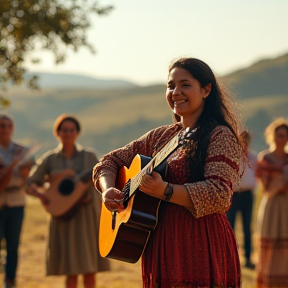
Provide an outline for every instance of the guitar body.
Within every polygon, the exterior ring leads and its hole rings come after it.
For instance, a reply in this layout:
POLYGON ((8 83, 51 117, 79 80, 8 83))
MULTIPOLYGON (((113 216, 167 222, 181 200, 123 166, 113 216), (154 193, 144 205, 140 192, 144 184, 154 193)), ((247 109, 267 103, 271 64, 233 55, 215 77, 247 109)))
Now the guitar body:
MULTIPOLYGON (((137 189, 127 202, 122 203, 126 209, 122 212, 118 213, 109 211, 103 202, 102 205, 100 220, 99 237, 99 248, 101 256, 119 260, 125 262, 134 263, 138 261, 144 250, 151 233, 155 228, 157 224, 158 211, 161 200, 144 193, 137 189), (113 229, 112 224, 114 220, 113 229), (113 218, 113 212, 115 215, 113 218)), ((129 168, 123 166, 118 172, 116 183, 116 188, 122 190, 124 186, 129 180, 140 172, 149 162, 152 158, 137 154, 134 158, 129 168)), ((157 172, 164 178, 166 171, 166 163, 164 162, 153 170, 157 172)))
POLYGON ((50 213, 53 217, 65 217, 79 202, 87 189, 91 184, 91 182, 85 183, 79 181, 75 182, 72 180, 75 175, 74 171, 70 169, 66 169, 68 170, 63 170, 57 173, 52 173, 49 178, 49 187, 45 190, 44 194, 47 198, 49 202, 45 207, 46 211, 50 213))
MULTIPOLYGON (((11 180, 14 169, 23 166, 29 167, 29 169, 34 165, 33 154, 40 148, 40 144, 27 150, 24 149, 17 157, 13 159, 12 163, 7 167, 5 167, 5 163, 0 160, 0 170, 4 169, 4 172, 0 179, 0 193, 2 192, 4 193, 6 188, 9 188, 10 180, 11 180)), ((20 181, 21 184, 18 186, 17 184, 14 186, 19 187, 22 183, 22 178, 20 181)), ((13 183, 12 185, 13 189, 14 187, 13 183)))

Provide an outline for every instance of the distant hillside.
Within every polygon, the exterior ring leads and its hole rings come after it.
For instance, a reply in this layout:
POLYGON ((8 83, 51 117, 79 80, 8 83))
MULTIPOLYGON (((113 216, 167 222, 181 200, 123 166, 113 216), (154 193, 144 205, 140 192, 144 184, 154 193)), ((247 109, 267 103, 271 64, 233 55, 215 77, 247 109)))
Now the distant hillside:
MULTIPOLYGON (((244 68, 222 77, 224 81, 236 95, 238 99, 244 99, 266 95, 275 94, 284 94, 288 93, 288 54, 286 54, 277 58, 260 60, 249 67, 244 68)), ((76 88, 91 89, 104 89, 127 88, 134 88, 138 89, 139 85, 131 82, 118 79, 103 79, 80 75, 72 74, 62 74, 42 73, 36 72, 34 73, 28 73, 27 76, 36 75, 41 88, 54 88, 72 89, 76 88)))
MULTIPOLYGON (((79 142, 83 144, 97 149, 99 156, 124 145, 148 131, 158 126, 172 123, 172 113, 165 100, 165 88, 164 84, 142 87, 135 86, 108 88, 63 88, 56 87, 44 88, 39 91, 33 91, 21 88, 15 88, 11 90, 12 105, 10 109, 16 120, 15 139, 28 143, 43 143, 42 152, 55 146, 58 142, 53 138, 52 129, 54 120, 62 113, 71 113, 78 117, 83 127, 79 142)), ((233 83, 235 89, 237 83, 237 97, 242 112, 242 116, 247 126, 253 133, 252 147, 256 152, 267 148, 263 135, 266 126, 274 119, 281 116, 288 119, 288 90, 283 85, 279 91, 279 83, 274 79, 285 79, 287 83, 286 70, 281 68, 287 56, 274 59, 261 61, 245 69, 226 76, 225 82, 233 83), (245 90, 251 77, 259 80, 256 90, 256 81, 251 81, 255 89, 249 90, 249 98, 242 94, 245 90), (268 72, 273 71, 273 82, 271 79, 269 89, 260 90, 266 85, 265 76, 268 72)))
POLYGON ((103 79, 86 76, 73 74, 64 74, 60 73, 56 74, 35 72, 36 73, 28 73, 26 77, 37 76, 39 85, 42 88, 68 88, 72 89, 76 88, 95 89, 107 89, 125 87, 139 87, 134 83, 118 79, 103 79))
POLYGON ((242 99, 254 97, 260 97, 265 95, 284 94, 288 94, 288 53, 275 59, 268 59, 262 60, 256 63, 249 67, 237 71, 224 77, 224 79, 229 85, 231 89, 235 92, 238 97, 242 99))

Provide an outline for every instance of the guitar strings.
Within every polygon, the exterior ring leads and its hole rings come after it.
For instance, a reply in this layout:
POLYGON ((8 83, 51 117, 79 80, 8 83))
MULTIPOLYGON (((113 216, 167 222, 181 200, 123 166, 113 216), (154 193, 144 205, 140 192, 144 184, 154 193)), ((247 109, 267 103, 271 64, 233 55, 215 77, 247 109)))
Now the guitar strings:
POLYGON ((143 175, 147 173, 146 172, 149 167, 151 162, 154 162, 153 168, 157 167, 163 160, 177 148, 182 145, 183 145, 185 139, 186 140, 191 139, 193 135, 197 131, 198 127, 193 129, 194 130, 186 129, 184 133, 180 133, 180 132, 165 145, 154 157, 138 174, 127 181, 127 182, 122 190, 122 191, 124 195, 122 201, 122 203, 128 201, 131 197, 137 190, 141 182, 143 175), (132 187, 133 189, 130 188, 132 187))
POLYGON ((124 194, 123 198, 123 202, 126 202, 135 192, 139 186, 141 182, 142 177, 146 174, 147 168, 154 162, 153 168, 154 168, 160 164, 170 153, 178 147, 179 137, 179 133, 173 138, 165 145, 163 149, 161 149, 147 165, 134 177, 130 179, 129 180, 125 185, 122 191, 124 194), (131 189, 131 185, 132 187, 134 189, 131 189))

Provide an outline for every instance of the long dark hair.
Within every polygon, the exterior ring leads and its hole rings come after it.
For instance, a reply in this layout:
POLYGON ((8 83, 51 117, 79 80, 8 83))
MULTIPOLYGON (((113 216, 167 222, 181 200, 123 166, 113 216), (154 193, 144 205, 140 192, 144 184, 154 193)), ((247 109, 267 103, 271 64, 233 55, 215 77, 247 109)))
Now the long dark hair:
MULTIPOLYGON (((198 127, 197 131, 193 136, 194 145, 191 146, 191 150, 196 148, 196 151, 191 151, 190 164, 192 181, 199 181, 204 180, 204 169, 208 146, 211 133, 216 126, 223 125, 229 128, 234 135, 240 146, 243 146, 239 136, 240 126, 239 128, 240 123, 237 118, 235 106, 233 100, 230 95, 228 95, 227 90, 221 87, 220 86, 213 72, 209 66, 201 60, 193 58, 182 58, 175 61, 169 68, 169 73, 176 67, 185 69, 187 71, 200 83, 201 87, 204 87, 211 83, 212 87, 210 94, 204 101, 205 101, 204 109, 197 122, 196 126, 198 127)), ((175 114, 174 113, 175 122, 180 122, 180 116, 175 114)))

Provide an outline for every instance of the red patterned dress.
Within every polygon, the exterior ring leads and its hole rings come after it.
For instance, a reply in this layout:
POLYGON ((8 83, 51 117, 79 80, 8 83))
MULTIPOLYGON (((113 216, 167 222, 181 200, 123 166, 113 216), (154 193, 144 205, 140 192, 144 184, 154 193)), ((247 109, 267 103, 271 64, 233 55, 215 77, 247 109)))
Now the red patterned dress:
MULTIPOLYGON (((142 257, 142 275, 144 288, 170 288, 175 287, 212 288, 240 288, 240 267, 237 248, 233 231, 224 213, 228 210, 233 189, 233 184, 238 180, 241 151, 234 137, 228 128, 223 126, 218 126, 213 131, 210 138, 205 166, 204 181, 191 183, 187 154, 184 146, 178 149, 167 158, 168 170, 166 180, 173 184, 184 184, 194 204, 195 210, 191 211, 184 207, 170 202, 162 201, 159 213, 158 224, 148 242, 142 257)), ((168 126, 163 126, 151 131, 122 148, 115 150, 104 156, 94 168, 94 185, 99 188, 98 181, 101 176, 108 173, 116 176, 118 168, 124 165, 128 167, 137 153, 152 157, 166 143, 183 128, 179 123, 168 126)))

